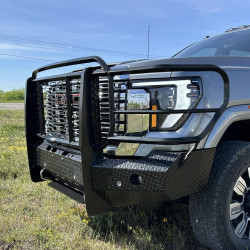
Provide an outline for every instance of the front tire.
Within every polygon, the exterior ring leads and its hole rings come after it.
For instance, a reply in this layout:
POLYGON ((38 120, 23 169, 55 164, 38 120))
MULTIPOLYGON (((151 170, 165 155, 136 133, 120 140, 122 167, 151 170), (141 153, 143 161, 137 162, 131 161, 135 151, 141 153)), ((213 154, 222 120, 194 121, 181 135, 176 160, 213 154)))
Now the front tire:
POLYGON ((189 209, 191 224, 194 232, 199 241, 204 245, 212 249, 245 249, 250 247, 250 143, 241 141, 228 141, 220 144, 217 149, 214 161, 213 166, 207 186, 201 191, 190 196, 189 203, 189 209))

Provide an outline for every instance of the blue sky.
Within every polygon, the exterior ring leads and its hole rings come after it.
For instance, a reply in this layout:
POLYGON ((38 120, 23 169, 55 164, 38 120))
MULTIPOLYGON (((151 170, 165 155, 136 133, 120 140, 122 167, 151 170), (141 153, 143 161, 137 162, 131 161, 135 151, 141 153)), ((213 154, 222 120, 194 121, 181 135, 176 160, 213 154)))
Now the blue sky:
POLYGON ((186 46, 201 39, 207 35, 213 35, 224 32, 228 28, 250 23, 249 17, 250 1, 246 0, 237 1, 233 0, 158 0, 110 0, 106 1, 102 0, 73 0, 69 1, 51 0, 0 0, 0 89, 7 90, 24 87, 26 78, 30 76, 32 71, 38 67, 45 65, 51 62, 86 56, 95 54, 100 56, 108 62, 120 61, 139 58, 147 58, 147 35, 148 25, 150 25, 150 58, 158 58, 169 57, 186 46), (42 60, 17 57, 12 55, 37 58, 42 60))

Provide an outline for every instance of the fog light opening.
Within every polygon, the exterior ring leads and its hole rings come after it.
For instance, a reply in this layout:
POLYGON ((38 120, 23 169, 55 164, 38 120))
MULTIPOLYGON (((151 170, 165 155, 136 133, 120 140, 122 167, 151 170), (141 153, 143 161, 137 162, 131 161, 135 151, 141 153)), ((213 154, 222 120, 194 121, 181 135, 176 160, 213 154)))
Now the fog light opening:
POLYGON ((130 180, 131 184, 136 185, 138 185, 142 184, 142 177, 141 176, 137 174, 134 174, 130 176, 130 180))

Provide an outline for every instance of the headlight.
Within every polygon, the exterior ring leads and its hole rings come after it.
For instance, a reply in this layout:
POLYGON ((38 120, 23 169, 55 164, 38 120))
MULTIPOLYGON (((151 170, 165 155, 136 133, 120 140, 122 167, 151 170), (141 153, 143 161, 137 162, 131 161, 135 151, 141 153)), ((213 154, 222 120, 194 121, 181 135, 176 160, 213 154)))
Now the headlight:
MULTIPOLYGON (((140 109, 163 110, 185 110, 192 109, 196 107, 201 97, 202 93, 202 86, 200 78, 189 78, 191 79, 159 80, 155 80, 133 81, 131 87, 133 88, 128 91, 128 109, 140 109)), ((152 114, 150 117, 150 131, 174 131, 179 129, 187 119, 190 114, 184 113, 176 114, 152 114)))

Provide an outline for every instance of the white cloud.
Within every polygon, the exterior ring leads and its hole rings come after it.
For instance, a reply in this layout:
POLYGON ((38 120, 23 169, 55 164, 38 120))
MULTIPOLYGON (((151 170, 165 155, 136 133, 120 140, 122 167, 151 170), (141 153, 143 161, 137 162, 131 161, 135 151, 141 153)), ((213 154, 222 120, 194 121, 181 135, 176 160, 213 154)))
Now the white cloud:
POLYGON ((31 48, 30 46, 19 45, 4 43, 0 43, 0 50, 9 50, 7 51, 12 50, 28 50, 28 51, 32 50, 36 50, 35 48, 31 48))

